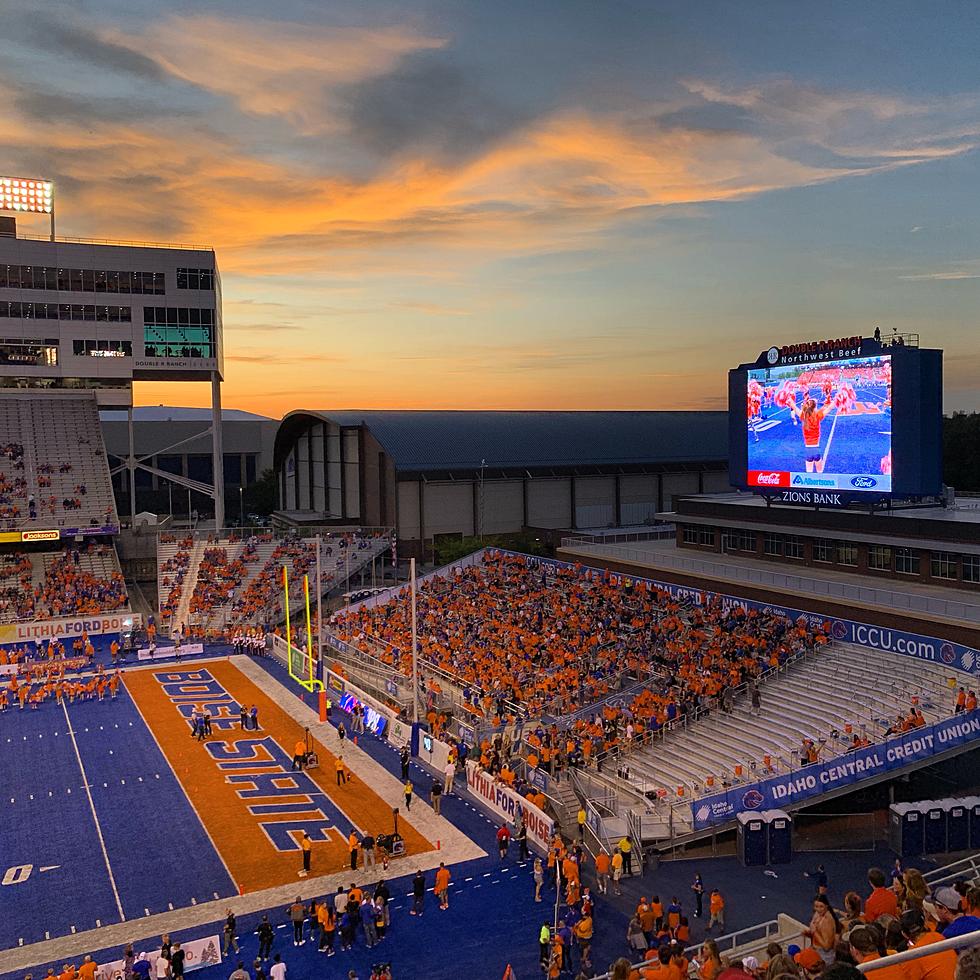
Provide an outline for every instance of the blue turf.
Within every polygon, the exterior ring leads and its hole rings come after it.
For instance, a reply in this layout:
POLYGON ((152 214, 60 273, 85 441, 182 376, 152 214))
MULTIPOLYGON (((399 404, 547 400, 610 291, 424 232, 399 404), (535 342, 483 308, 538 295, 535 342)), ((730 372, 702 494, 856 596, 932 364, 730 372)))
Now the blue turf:
MULTIPOLYGON (((35 872, 24 883, 0 889, 0 945, 14 945, 66 934, 120 921, 78 762, 62 708, 49 701, 35 711, 8 711, 0 721, 6 763, 0 774, 1 801, 16 800, 0 823, 0 873, 14 864, 61 865, 57 871, 35 872)), ((77 702, 68 709, 126 919, 183 906, 235 893, 231 879, 153 738, 125 690, 121 689, 117 700, 77 702)))
MULTIPOLYGON (((409 875, 391 881, 393 927, 378 951, 365 950, 362 942, 351 952, 328 958, 307 945, 297 949, 290 942, 285 909, 269 910, 277 929, 277 948, 289 966, 288 980, 319 980, 323 977, 344 977, 350 968, 367 978, 372 962, 392 961, 396 978, 498 980, 509 961, 520 979, 539 976, 536 936, 541 924, 551 913, 550 903, 534 905, 530 866, 518 866, 515 854, 501 864, 495 849, 495 825, 465 796, 444 798, 442 813, 488 852, 489 857, 452 867, 451 910, 440 912, 429 894, 425 915, 419 920, 408 915, 409 875)), ((186 803, 143 727, 127 725, 136 711, 128 701, 113 705, 77 705, 72 711, 89 730, 78 735, 113 859, 126 908, 162 910, 170 892, 188 896, 223 878, 214 853, 198 839, 186 803), (129 771, 161 775, 129 798, 129 771), (110 789, 100 783, 125 778, 128 786, 110 789), (156 852, 159 864, 149 865, 149 851, 156 852)), ((806 918, 813 889, 802 873, 823 859, 829 873, 832 898, 839 903, 843 892, 852 887, 866 893, 865 872, 870 863, 889 867, 893 856, 882 848, 877 854, 804 854, 769 877, 760 869, 744 869, 732 857, 665 863, 655 872, 624 882, 622 898, 597 899, 594 964, 601 969, 625 951, 626 922, 640 895, 679 896, 686 909, 691 909, 690 885, 696 870, 704 876, 706 887, 720 887, 728 900, 726 932, 748 927, 784 912, 806 918)), ((0 943, 16 942, 6 920, 20 918, 22 934, 82 909, 94 921, 96 908, 115 908, 99 870, 101 855, 84 819, 85 812, 76 806, 64 819, 32 830, 35 821, 6 821, 20 828, 26 842, 52 844, 60 863, 67 864, 69 892, 58 892, 37 883, 0 889, 0 943), (67 827, 64 840, 52 841, 51 827, 67 827), (17 890, 16 904, 8 893, 17 890)), ((44 748, 46 762, 36 766, 38 747, 25 743, 16 747, 13 737, 7 748, 19 763, 36 771, 47 766, 70 773, 61 744, 44 748)), ((398 753, 385 742, 364 734, 358 744, 393 774, 399 775, 398 753)), ((242 957, 249 968, 257 950, 258 914, 241 917, 242 957)), ((44 710, 17 720, 17 735, 43 730, 44 710)), ((425 769, 413 762, 412 777, 419 798, 427 798, 431 780, 425 769)), ((225 980, 234 967, 233 961, 196 973, 200 980, 225 980)), ((218 922, 179 933, 184 940, 221 932, 218 922)), ((293 688, 284 670, 272 660, 257 660, 276 679, 293 688)), ((703 924, 692 919, 692 942, 703 938, 703 924)), ((102 961, 118 957, 118 947, 98 954, 102 961)), ((0 788, 11 783, 9 768, 3 767, 0 788)), ((42 977, 48 965, 41 965, 31 972, 42 977)), ((11 726, 0 718, 0 734, 11 726)), ((136 944, 137 950, 154 945, 149 941, 136 944)), ((134 938, 144 935, 134 921, 134 938)), ((308 705, 313 698, 296 689, 308 705)))

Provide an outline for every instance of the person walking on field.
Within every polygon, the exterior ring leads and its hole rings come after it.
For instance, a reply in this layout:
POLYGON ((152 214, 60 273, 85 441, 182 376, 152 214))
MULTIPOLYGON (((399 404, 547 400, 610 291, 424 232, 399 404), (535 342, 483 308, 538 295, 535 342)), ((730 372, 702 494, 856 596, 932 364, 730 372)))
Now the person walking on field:
POLYGON ((408 746, 403 746, 400 753, 401 777, 403 781, 408 781, 409 777, 410 754, 408 746))
POLYGON ((696 906, 694 916, 699 919, 703 914, 703 898, 705 889, 701 875, 697 873, 692 888, 695 896, 696 906))
POLYGON ((410 812, 413 793, 413 785, 410 780, 406 780, 404 788, 404 794, 406 810, 410 812))
POLYGON ((441 910, 448 910, 449 906, 448 895, 448 889, 451 878, 451 874, 444 862, 440 864, 435 877, 435 886, 434 891, 436 896, 439 900, 441 910))
POLYGON ((725 924, 725 903, 720 891, 716 888, 711 891, 709 902, 709 910, 710 916, 708 925, 705 931, 710 931, 716 923, 723 932, 725 924))
POLYGON ((438 779, 434 779, 432 784, 431 793, 431 798, 433 810, 436 816, 440 815, 442 791, 442 784, 438 779))
POLYGON ((423 872, 419 869, 413 879, 413 906, 409 913, 414 916, 421 916, 423 912, 423 908, 425 892, 425 878, 423 872))

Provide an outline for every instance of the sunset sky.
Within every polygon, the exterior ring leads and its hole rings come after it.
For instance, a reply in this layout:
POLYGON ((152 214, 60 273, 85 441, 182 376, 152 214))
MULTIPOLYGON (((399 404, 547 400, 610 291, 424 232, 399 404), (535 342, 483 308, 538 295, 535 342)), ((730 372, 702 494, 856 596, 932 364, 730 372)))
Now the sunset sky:
MULTIPOLYGON (((278 416, 294 408, 662 409, 724 407, 726 370, 771 345, 884 330, 919 331, 923 345, 946 348, 946 409, 980 409, 980 3, 972 2, 619 2, 615 0, 421 0, 172 2, 168 0, 6 0, 0 42, 0 136, 6 172, 55 179, 60 233, 75 236, 203 243, 215 246, 223 281, 227 405, 278 416)), ((145 384, 136 388, 139 403, 208 404, 207 385, 145 384)))

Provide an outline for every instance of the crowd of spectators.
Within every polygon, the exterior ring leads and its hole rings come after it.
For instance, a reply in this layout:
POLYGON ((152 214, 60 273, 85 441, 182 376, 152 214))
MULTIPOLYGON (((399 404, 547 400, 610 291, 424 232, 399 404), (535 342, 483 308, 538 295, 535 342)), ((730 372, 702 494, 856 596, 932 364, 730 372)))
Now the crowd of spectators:
MULTIPOLYGON (((482 563, 422 582, 417 597, 419 653, 424 662, 457 677, 474 712, 496 723, 515 717, 570 716, 618 691, 624 675, 650 681, 622 707, 605 707, 588 717, 577 717, 572 728, 575 750, 588 758, 626 738, 638 738, 675 718, 698 710, 725 691, 756 677, 808 647, 827 640, 823 629, 788 622, 784 617, 711 602, 686 609, 664 591, 641 582, 612 585, 600 572, 585 568, 542 569, 521 556, 490 555, 482 563)), ((339 639, 382 659, 407 675, 411 672, 411 611, 408 596, 402 595, 388 602, 335 615, 332 627, 339 639)))
POLYGON ((35 582, 31 559, 25 554, 16 552, 5 555, 0 562, 0 621, 27 619, 43 620, 61 617, 95 614, 125 607, 129 601, 123 575, 115 569, 106 576, 95 574, 86 568, 86 558, 111 554, 111 546, 90 543, 80 547, 65 548, 52 557, 44 555, 44 572, 41 581, 35 582))

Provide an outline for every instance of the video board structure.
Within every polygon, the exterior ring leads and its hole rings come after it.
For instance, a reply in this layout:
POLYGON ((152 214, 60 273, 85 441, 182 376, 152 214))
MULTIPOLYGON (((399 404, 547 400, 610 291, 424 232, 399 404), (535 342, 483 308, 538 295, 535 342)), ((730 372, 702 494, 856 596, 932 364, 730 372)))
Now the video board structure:
POLYGON ((873 338, 849 338, 768 348, 758 358, 729 372, 729 449, 731 485, 789 503, 820 506, 844 506, 855 501, 867 502, 938 496, 942 490, 942 352, 894 342, 885 345, 873 338))

